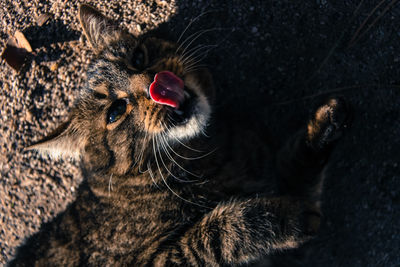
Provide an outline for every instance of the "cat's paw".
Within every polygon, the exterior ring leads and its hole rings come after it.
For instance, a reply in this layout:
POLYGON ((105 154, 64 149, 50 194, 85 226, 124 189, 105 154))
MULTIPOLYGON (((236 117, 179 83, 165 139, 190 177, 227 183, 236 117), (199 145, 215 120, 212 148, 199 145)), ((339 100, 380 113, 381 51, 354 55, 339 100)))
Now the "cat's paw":
POLYGON ((351 118, 351 112, 350 107, 346 101, 341 97, 335 97, 329 99, 322 105, 318 108, 309 122, 307 128, 307 136, 309 144, 314 148, 321 149, 339 139, 342 135, 345 129, 350 126, 351 118))
POLYGON ((300 243, 306 241, 317 234, 319 231, 321 223, 322 215, 320 208, 314 203, 302 200, 291 202, 286 202, 287 204, 286 215, 282 217, 281 225, 281 229, 284 234, 288 235, 295 236, 296 241, 300 243))

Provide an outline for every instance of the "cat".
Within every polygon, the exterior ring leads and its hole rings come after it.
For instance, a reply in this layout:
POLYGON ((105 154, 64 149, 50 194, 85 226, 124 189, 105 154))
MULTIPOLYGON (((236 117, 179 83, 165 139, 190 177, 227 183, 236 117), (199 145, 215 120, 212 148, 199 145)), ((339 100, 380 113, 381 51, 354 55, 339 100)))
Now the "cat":
POLYGON ((240 124, 231 123, 229 118, 212 114, 213 103, 217 102, 211 74, 207 69, 199 67, 183 48, 174 42, 149 35, 133 36, 89 5, 84 4, 79 7, 79 18, 83 31, 95 54, 87 73, 88 81, 71 111, 68 120, 47 137, 29 148, 56 158, 73 158, 80 162, 85 178, 79 188, 76 200, 52 221, 45 224, 19 248, 9 266, 234 266, 256 262, 276 251, 297 247, 314 236, 319 230, 321 218, 320 201, 323 183, 323 172, 333 148, 349 124, 350 107, 342 97, 332 97, 318 107, 304 127, 294 134, 276 154, 270 148, 266 132, 258 125, 252 125, 251 120, 240 124))

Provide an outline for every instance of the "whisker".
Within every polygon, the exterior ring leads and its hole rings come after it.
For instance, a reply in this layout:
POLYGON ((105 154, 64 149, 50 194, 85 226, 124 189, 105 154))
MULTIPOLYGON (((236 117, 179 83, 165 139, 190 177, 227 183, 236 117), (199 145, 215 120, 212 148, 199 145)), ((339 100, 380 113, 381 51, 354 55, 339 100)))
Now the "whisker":
POLYGON ((200 30, 191 35, 180 45, 176 51, 178 52, 181 48, 181 47, 185 42, 191 38, 190 42, 186 45, 181 54, 184 54, 188 48, 189 48, 191 44, 199 38, 206 33, 213 31, 219 30, 223 30, 227 28, 210 28, 212 29, 200 30))
MULTIPOLYGON (((352 46, 359 41, 362 37, 366 35, 369 31, 377 22, 378 21, 387 13, 390 8, 391 8, 396 4, 398 0, 392 0, 379 15, 367 28, 363 33, 359 34, 358 38, 353 41, 353 42, 349 44, 349 47, 352 46)), ((383 0, 382 2, 384 2, 383 0)))
MULTIPOLYGON (((188 50, 186 53, 181 55, 182 60, 183 58, 182 63, 184 64, 191 60, 192 60, 192 56, 194 55, 203 49, 207 48, 209 49, 214 47, 217 45, 213 44, 215 45, 201 45, 197 46, 192 49, 188 50), (190 53, 189 55, 185 55, 188 53, 190 53)), ((207 51, 209 51, 208 49, 207 51)))
POLYGON ((162 148, 163 148, 164 152, 168 159, 172 162, 174 161, 170 154, 168 152, 167 154, 166 148, 164 144, 161 144, 162 148))
POLYGON ((176 42, 177 43, 179 43, 181 39, 184 35, 185 33, 190 27, 193 23, 194 22, 200 18, 201 17, 209 13, 214 12, 216 11, 210 10, 208 11, 203 12, 193 19, 191 19, 189 23, 185 28, 183 32, 181 34, 176 42))
POLYGON ((176 120, 173 118, 172 118, 170 114, 167 114, 167 115, 169 119, 169 123, 170 123, 175 127, 176 127, 175 122, 176 124, 176 120))
POLYGON ((192 34, 188 37, 179 45, 175 51, 175 54, 178 54, 178 52, 187 41, 191 39, 189 38, 191 38, 197 34, 198 34, 202 31, 204 30, 200 30, 192 34))
POLYGON ((159 144, 158 142, 162 143, 162 140, 157 138, 157 136, 156 135, 156 140, 155 140, 157 145, 157 149, 160 156, 160 160, 162 164, 169 174, 177 180, 181 182, 188 183, 193 182, 195 181, 188 180, 190 181, 186 180, 183 180, 174 175, 168 168, 165 163, 162 156, 159 148, 160 148, 159 144))
POLYGON ((203 128, 200 128, 200 130, 205 137, 210 138, 210 136, 205 132, 207 131, 203 130, 203 128))
POLYGON ((147 165, 148 169, 147 170, 149 173, 152 180, 154 184, 158 189, 162 190, 158 185, 155 180, 154 175, 151 169, 150 164, 148 161, 147 165))
POLYGON ((176 161, 168 151, 167 147, 166 146, 162 144, 164 148, 164 150, 169 159, 174 163, 181 169, 191 175, 198 178, 202 178, 201 177, 200 175, 197 175, 189 171, 184 168, 179 164, 176 161))
MULTIPOLYGON (((192 60, 192 62, 198 58, 199 58, 203 55, 204 55, 201 59, 191 64, 195 64, 203 60, 203 59, 210 51, 219 46, 228 39, 228 38, 235 30, 236 29, 231 29, 231 32, 225 36, 222 40, 217 43, 217 44, 203 46, 209 48, 205 51, 201 53, 193 58, 191 58, 192 60)), ((188 58, 192 56, 195 53, 193 53, 189 55, 188 58)), ((184 54, 186 53, 182 53, 182 57, 184 54)), ((190 51, 194 49, 189 50, 190 51)))
POLYGON ((185 73, 188 73, 202 68, 206 68, 209 66, 205 64, 199 64, 201 65, 197 65, 186 69, 186 68, 184 69, 185 73))
MULTIPOLYGON (((185 43, 191 40, 191 38, 195 38, 197 34, 198 35, 200 34, 204 31, 206 30, 200 30, 196 32, 187 37, 178 47, 175 52, 175 54, 178 54, 179 51, 185 43)), ((185 49, 186 51, 187 46, 186 44, 184 51, 185 49)))
POLYGON ((200 44, 190 49, 186 52, 181 54, 180 57, 180 58, 185 59, 187 57, 187 53, 191 53, 196 50, 200 49, 200 50, 204 48, 205 46, 206 45, 200 44))
MULTIPOLYGON (((146 142, 143 142, 142 148, 138 156, 137 157, 137 158, 134 163, 132 167, 133 167, 137 166, 135 165, 139 163, 140 157, 142 153, 144 147, 144 143, 146 142)), ((147 131, 146 134, 147 136, 147 131)), ((146 136, 145 137, 146 139, 146 136)))
POLYGON ((191 62, 191 63, 187 68, 186 66, 185 70, 189 69, 190 70, 194 70, 190 68, 194 67, 197 68, 200 66, 195 64, 197 64, 201 62, 207 55, 207 53, 203 55, 202 56, 202 57, 196 61, 195 62, 191 62))
POLYGON ((190 63, 185 66, 184 67, 185 70, 189 70, 196 69, 203 67, 208 67, 208 65, 204 63, 200 64, 199 63, 201 62, 188 62, 190 63))
POLYGON ((208 46, 199 47, 201 48, 197 49, 191 53, 191 54, 187 56, 185 64, 186 63, 190 63, 194 64, 196 63, 192 63, 199 58, 204 55, 206 55, 214 48, 218 46, 216 45, 206 45, 208 46), (208 49, 202 52, 197 55, 194 54, 198 52, 204 48, 208 48, 208 49))
POLYGON ((168 146, 173 153, 179 157, 186 160, 194 160, 203 158, 209 155, 213 152, 216 150, 214 150, 212 151, 207 153, 204 155, 197 157, 192 158, 186 157, 183 156, 177 153, 169 144, 163 135, 160 136, 164 139, 164 144, 168 146))
POLYGON ((113 192, 112 181, 113 172, 110 176, 108 187, 108 195, 110 198, 111 192, 112 190, 113 192))
POLYGON ((147 141, 148 135, 148 133, 146 129, 144 129, 145 133, 145 137, 143 141, 142 150, 140 155, 139 156, 139 163, 140 161, 138 168, 140 173, 144 173, 146 172, 142 172, 141 169, 141 165, 144 163, 142 162, 145 148, 145 145, 147 141))
POLYGON ((153 144, 153 148, 156 162, 159 173, 164 183, 169 190, 177 197, 182 200, 191 204, 193 204, 201 207, 210 208, 194 202, 193 202, 182 197, 173 190, 172 189, 168 184, 165 179, 161 171, 160 167, 158 163, 157 155, 155 151, 155 142, 154 138, 152 138, 153 144))
POLYGON ((203 60, 205 56, 207 56, 209 51, 205 51, 205 53, 200 53, 202 54, 197 55, 194 57, 185 60, 187 61, 183 63, 185 69, 189 69, 193 67, 197 67, 199 63, 203 60))
MULTIPOLYGON (((200 62, 207 56, 209 52, 217 47, 222 43, 227 40, 230 35, 236 30, 231 28, 231 32, 228 34, 220 41, 217 44, 204 46, 201 47, 196 49, 196 48, 189 50, 188 52, 195 50, 195 51, 190 54, 186 59, 184 57, 183 61, 186 63, 189 63, 188 66, 185 66, 185 72, 194 71, 192 70, 195 70, 190 68, 195 67, 195 69, 199 67, 199 65, 195 66, 200 62), (197 55, 193 57, 191 56, 193 55, 205 47, 209 48, 208 49, 197 55)), ((185 50, 188 48, 186 47, 182 54, 182 58, 186 54, 185 50)))
POLYGON ((358 36, 360 32, 364 27, 368 21, 375 12, 385 1, 381 1, 381 2, 377 4, 373 10, 371 11, 367 17, 361 24, 354 34, 352 38, 349 43, 349 47, 353 43, 358 36))
MULTIPOLYGON (((165 125, 165 123, 163 123, 164 128, 168 131, 169 135, 173 137, 175 141, 176 140, 179 143, 186 148, 195 152, 202 153, 204 153, 204 151, 199 150, 192 148, 185 144, 180 140, 179 139, 179 138, 172 134, 170 128, 165 125)), ((169 122, 175 126, 171 121, 169 122)))
POLYGON ((183 55, 187 52, 186 51, 190 46, 190 45, 204 34, 208 32, 219 30, 224 30, 227 28, 213 28, 205 30, 204 30, 200 32, 199 33, 199 34, 192 39, 186 46, 184 50, 182 51, 181 55, 183 55))
MULTIPOLYGON (((345 35, 346 31, 344 30, 343 30, 336 41, 333 43, 332 47, 328 50, 327 54, 318 67, 312 74, 305 82, 305 85, 307 85, 319 74, 322 69, 326 64, 334 53, 342 41, 345 35)), ((352 17, 350 18, 349 25, 355 20, 359 13, 360 9, 363 4, 364 0, 361 0, 353 13, 352 17)))
POLYGON ((203 58, 202 59, 196 62, 191 63, 187 66, 184 66, 184 71, 187 73, 192 71, 195 70, 202 68, 206 68, 208 67, 207 64, 199 64, 203 58))

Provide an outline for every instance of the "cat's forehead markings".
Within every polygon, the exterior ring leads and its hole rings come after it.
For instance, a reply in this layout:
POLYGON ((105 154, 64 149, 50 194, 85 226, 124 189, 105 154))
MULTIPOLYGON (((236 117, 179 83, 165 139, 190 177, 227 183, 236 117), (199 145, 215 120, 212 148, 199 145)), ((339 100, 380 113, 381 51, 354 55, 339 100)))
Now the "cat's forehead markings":
POLYGON ((134 43, 127 43, 129 42, 119 40, 119 41, 114 42, 109 46, 102 52, 102 56, 106 59, 112 61, 121 61, 121 60, 126 58, 131 50, 138 44, 134 43))
POLYGON ((148 88, 153 81, 153 78, 147 75, 141 74, 134 74, 136 75, 132 75, 129 79, 131 91, 134 92, 138 90, 142 92, 146 92, 148 88))
POLYGON ((108 84, 104 82, 105 83, 102 83, 98 85, 93 88, 95 92, 105 95, 108 97, 109 96, 109 92, 108 88, 109 88, 108 84))
POLYGON ((107 96, 108 97, 116 98, 118 99, 122 98, 126 98, 130 95, 128 93, 122 90, 116 89, 111 89, 110 84, 104 82, 94 87, 94 91, 97 93, 99 93, 107 96))
POLYGON ((123 98, 127 98, 129 96, 127 92, 120 90, 115 90, 115 93, 118 99, 123 98))
POLYGON ((119 56, 117 55, 111 51, 108 50, 103 53, 103 57, 107 60, 112 61, 117 61, 119 60, 119 56))

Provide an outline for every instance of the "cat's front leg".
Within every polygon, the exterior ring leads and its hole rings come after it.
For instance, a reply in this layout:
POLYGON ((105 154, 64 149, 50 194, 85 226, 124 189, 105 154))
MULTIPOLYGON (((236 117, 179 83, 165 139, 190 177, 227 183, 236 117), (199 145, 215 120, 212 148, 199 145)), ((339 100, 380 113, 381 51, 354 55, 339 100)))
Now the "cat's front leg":
POLYGON ((330 155, 335 145, 351 122, 351 116, 350 107, 343 98, 336 97, 329 99, 315 111, 308 122, 307 126, 302 129, 296 134, 292 136, 278 154, 278 168, 280 176, 280 188, 282 193, 304 198, 318 204, 322 189, 323 177, 322 173, 328 161, 330 155))
POLYGON ((312 236, 319 226, 319 214, 310 209, 300 201, 288 198, 260 198, 240 201, 233 201, 219 205, 170 244, 163 249, 159 249, 160 254, 153 256, 150 265, 161 266, 219 266, 224 265, 235 266, 257 260, 275 250, 295 247, 312 236))

